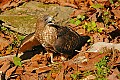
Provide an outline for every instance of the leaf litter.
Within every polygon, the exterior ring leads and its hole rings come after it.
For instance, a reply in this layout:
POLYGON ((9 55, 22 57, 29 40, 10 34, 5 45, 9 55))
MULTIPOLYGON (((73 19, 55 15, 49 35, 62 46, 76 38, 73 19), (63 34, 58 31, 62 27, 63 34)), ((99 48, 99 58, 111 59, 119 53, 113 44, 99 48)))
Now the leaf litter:
MULTIPOLYGON (((15 66, 14 62, 13 57, 9 57, 9 55, 15 55, 17 53, 18 47, 23 39, 19 40, 15 35, 18 33, 9 33, 9 30, 1 26, 0 31, 0 55, 2 58, 0 59, 0 63, 1 79, 5 79, 26 80, 76 80, 80 80, 78 79, 85 80, 103 79, 114 80, 119 80, 120 78, 120 69, 119 71, 120 65, 119 66, 120 60, 120 43, 119 45, 120 39, 120 27, 120 22, 119 18, 120 18, 119 12, 120 6, 120 2, 118 1, 109 1, 105 0, 101 1, 100 0, 94 1, 89 0, 85 1, 81 0, 82 1, 76 0, 71 0, 67 1, 65 0, 61 1, 55 0, 39 0, 39 1, 44 3, 51 4, 49 3, 56 4, 54 3, 64 6, 69 6, 77 9, 75 10, 73 14, 72 12, 70 17, 74 20, 76 20, 74 25, 70 23, 70 27, 75 30, 81 35, 89 35, 91 38, 88 46, 87 43, 78 54, 73 57, 73 58, 63 62, 61 60, 60 55, 55 56, 53 60, 56 62, 53 64, 50 63, 50 55, 48 54, 43 54, 45 53, 44 49, 40 46, 39 46, 37 41, 33 39, 34 36, 29 35, 29 37, 25 38, 23 41, 23 45, 22 45, 20 50, 25 53, 20 58, 23 60, 15 59, 15 61, 17 60, 21 66, 15 66), (77 16, 81 14, 86 18, 79 17, 77 16), (27 44, 31 43, 32 41, 33 43, 29 45, 27 44), (41 50, 37 49, 41 47, 41 50), (30 55, 26 53, 30 53, 32 55, 30 55), (36 46, 35 48, 32 44, 36 46), (31 58, 26 58, 26 57, 30 57, 31 58), (4 56, 8 55, 8 57, 4 56)), ((0 1, 2 3, 0 7, 3 11, 8 8, 10 9, 11 6, 17 6, 20 2, 21 4, 21 0, 19 0, 14 3, 14 1, 12 0, 8 0, 5 2, 0 1)), ((28 1, 30 0, 25 0, 28 1)))

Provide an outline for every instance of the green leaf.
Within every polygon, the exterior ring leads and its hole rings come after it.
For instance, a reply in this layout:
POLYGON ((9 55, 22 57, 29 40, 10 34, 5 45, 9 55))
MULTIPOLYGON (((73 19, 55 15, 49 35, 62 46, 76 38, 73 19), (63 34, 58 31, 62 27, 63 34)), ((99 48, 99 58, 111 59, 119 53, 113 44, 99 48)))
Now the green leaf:
POLYGON ((112 22, 112 25, 115 25, 115 22, 112 22))
POLYGON ((99 4, 94 4, 90 7, 96 8, 94 9, 99 8, 103 8, 105 7, 99 4))
POLYGON ((114 4, 113 0, 109 0, 111 4, 114 4))
POLYGON ((78 19, 84 20, 85 18, 85 16, 83 15, 78 15, 77 18, 78 19))
POLYGON ((83 16, 82 15, 81 20, 84 20, 85 18, 85 16, 83 16))
POLYGON ((109 13, 108 12, 104 12, 104 15, 108 15, 109 13))
POLYGON ((105 29, 103 28, 101 28, 97 30, 99 31, 98 32, 102 33, 101 32, 105 29))
POLYGON ((92 27, 96 27, 96 23, 93 21, 92 20, 91 25, 92 27))
POLYGON ((1 30, 6 31, 8 29, 5 27, 1 27, 1 30))
POLYGON ((74 79, 78 78, 77 77, 77 75, 75 74, 71 74, 71 77, 74 79))
POLYGON ((87 31, 90 32, 91 30, 92 29, 88 28, 87 31))
POLYGON ((17 66, 22 66, 21 59, 20 58, 15 56, 14 58, 13 56, 13 61, 16 67, 17 66))
POLYGON ((85 29, 87 26, 86 25, 82 25, 83 28, 85 29))
POLYGON ((24 36, 18 35, 17 38, 21 41, 26 37, 24 36))
POLYGON ((78 25, 82 22, 80 20, 76 20, 75 23, 75 25, 78 25))
POLYGON ((70 23, 74 24, 76 22, 74 21, 76 20, 72 19, 71 18, 70 23))

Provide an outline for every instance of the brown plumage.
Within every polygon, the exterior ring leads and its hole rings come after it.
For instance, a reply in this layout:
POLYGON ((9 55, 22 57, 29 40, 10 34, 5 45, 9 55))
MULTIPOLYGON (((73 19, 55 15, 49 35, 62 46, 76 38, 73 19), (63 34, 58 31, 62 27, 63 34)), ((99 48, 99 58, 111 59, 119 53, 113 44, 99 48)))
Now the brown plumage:
POLYGON ((52 52, 50 51, 57 53, 72 55, 74 54, 75 50, 80 50, 81 47, 86 43, 89 38, 89 36, 81 36, 76 32, 70 28, 68 27, 60 26, 53 23, 52 22, 52 18, 48 16, 46 16, 43 18, 38 19, 37 25, 35 33, 35 37, 42 45, 48 52, 52 52))

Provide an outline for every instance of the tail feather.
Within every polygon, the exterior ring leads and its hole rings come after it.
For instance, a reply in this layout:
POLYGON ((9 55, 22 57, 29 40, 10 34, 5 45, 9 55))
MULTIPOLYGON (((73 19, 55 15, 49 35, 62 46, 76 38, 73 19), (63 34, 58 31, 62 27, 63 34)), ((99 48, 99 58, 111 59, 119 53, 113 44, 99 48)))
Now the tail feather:
POLYGON ((81 40, 80 38, 81 41, 80 42, 84 44, 88 42, 87 41, 91 38, 88 36, 81 36, 81 40))
POLYGON ((79 49, 87 43, 87 41, 91 38, 88 36, 80 36, 79 41, 78 48, 76 49, 79 49))

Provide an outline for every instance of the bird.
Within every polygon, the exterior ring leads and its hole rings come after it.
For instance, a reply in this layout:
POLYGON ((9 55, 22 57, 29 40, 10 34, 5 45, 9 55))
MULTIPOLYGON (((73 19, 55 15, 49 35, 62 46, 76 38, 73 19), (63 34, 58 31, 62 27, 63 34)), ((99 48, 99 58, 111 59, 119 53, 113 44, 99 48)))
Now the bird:
POLYGON ((76 50, 80 50, 82 46, 86 45, 84 44, 88 42, 86 41, 90 39, 90 37, 88 36, 81 36, 75 31, 71 28, 67 26, 61 26, 55 23, 54 24, 54 20, 53 17, 49 16, 50 15, 46 15, 44 16, 43 17, 38 19, 36 25, 35 33, 35 37, 41 44, 46 50, 48 53, 52 53, 50 54, 51 56, 51 63, 53 63, 53 53, 58 53, 62 55, 63 54, 67 54, 68 56, 72 56, 74 55, 76 50))

